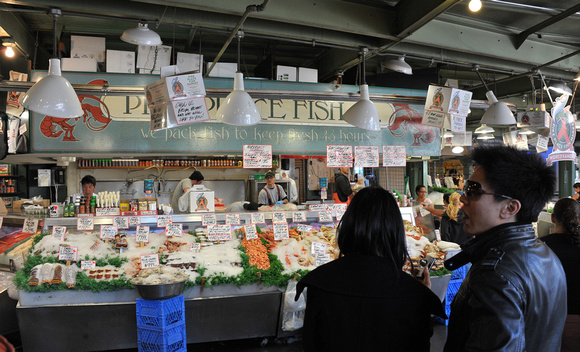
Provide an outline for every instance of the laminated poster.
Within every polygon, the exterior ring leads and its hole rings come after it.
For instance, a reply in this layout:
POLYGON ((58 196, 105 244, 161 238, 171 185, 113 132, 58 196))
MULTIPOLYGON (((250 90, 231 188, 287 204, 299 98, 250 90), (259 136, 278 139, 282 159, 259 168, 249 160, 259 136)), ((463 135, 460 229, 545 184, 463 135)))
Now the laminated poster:
POLYGON ((379 167, 379 146, 354 146, 355 163, 354 163, 355 167, 379 167))
POLYGON ((272 168, 272 145, 243 145, 243 168, 272 168))
POLYGON ((391 146, 387 145, 383 145, 383 167, 406 167, 406 147, 402 145, 397 145, 391 146))
POLYGON ((353 150, 352 146, 342 145, 327 145, 327 167, 353 167, 353 150))

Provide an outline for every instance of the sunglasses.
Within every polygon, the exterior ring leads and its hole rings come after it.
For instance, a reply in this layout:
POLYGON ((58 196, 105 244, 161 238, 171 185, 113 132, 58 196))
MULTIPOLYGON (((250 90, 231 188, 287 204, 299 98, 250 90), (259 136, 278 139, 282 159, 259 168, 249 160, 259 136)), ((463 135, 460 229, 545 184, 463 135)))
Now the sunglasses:
POLYGON ((465 183, 463 191, 465 196, 471 200, 476 201, 480 199, 482 195, 492 195, 500 197, 507 199, 514 199, 508 196, 495 193, 487 192, 482 189, 481 183, 473 181, 467 180, 465 183))

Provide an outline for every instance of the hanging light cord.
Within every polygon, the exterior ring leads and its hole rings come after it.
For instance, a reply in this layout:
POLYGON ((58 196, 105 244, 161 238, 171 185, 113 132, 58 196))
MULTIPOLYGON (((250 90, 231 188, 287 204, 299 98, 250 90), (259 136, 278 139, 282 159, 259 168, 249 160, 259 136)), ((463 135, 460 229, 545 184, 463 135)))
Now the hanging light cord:
POLYGON ((59 56, 57 52, 57 46, 58 48, 57 41, 57 24, 58 18, 61 13, 61 9, 51 8, 50 11, 51 16, 52 14, 53 20, 53 58, 59 58, 59 56))
POLYGON ((486 90, 487 93, 489 90, 489 89, 486 83, 481 75, 479 71, 479 67, 475 66, 474 69, 477 74, 479 78, 482 82, 486 90))
POLYGON ((367 84, 366 79, 366 74, 365 59, 365 55, 368 50, 366 47, 362 47, 364 48, 361 48, 361 80, 363 85, 365 85, 367 84))
POLYGON ((237 35, 238 42, 237 43, 237 72, 241 72, 241 63, 240 59, 241 53, 241 39, 244 35, 244 33, 242 30, 238 30, 237 35))

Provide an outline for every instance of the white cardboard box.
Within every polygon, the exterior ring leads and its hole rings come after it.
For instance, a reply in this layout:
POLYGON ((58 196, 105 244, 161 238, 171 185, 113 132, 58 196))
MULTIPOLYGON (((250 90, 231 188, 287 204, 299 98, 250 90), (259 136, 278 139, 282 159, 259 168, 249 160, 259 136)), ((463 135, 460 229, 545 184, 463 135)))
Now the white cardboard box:
POLYGON ((213 191, 205 191, 201 192, 191 191, 190 194, 190 207, 189 209, 190 213, 198 213, 211 212, 215 212, 215 195, 213 191))
POLYGON ((86 72, 97 72, 97 60, 93 58, 62 58, 62 71, 86 72))
POLYGON ((196 73, 194 74, 187 74, 183 75, 169 76, 151 83, 146 86, 146 93, 149 104, 154 104, 167 103, 173 100, 180 99, 186 99, 198 96, 205 96, 206 94, 202 73, 196 73))
POLYGON ((297 68, 295 67, 285 66, 281 65, 277 65, 276 68, 276 80, 285 81, 296 81, 297 77, 297 68))
POLYGON ((99 62, 105 62, 106 40, 104 37, 72 36, 71 36, 71 58, 90 58, 95 59, 99 62))
POLYGON ((201 72, 203 65, 203 55, 194 54, 178 52, 176 62, 178 68, 180 72, 186 72, 197 71, 201 72))
POLYGON ((300 82, 307 82, 318 83, 318 70, 316 69, 307 68, 303 67, 298 67, 298 79, 296 79, 300 82))
MULTIPOLYGON (((213 77, 225 77, 234 78, 237 70, 237 64, 235 63, 219 63, 218 61, 208 76, 213 77)), ((208 62, 207 64, 207 68, 208 70, 211 66, 212 62, 208 62)))
POLYGON ((123 73, 135 73, 135 52, 130 51, 108 50, 106 52, 106 72, 123 73))
POLYGON ((171 46, 167 46, 163 45, 155 47, 156 46, 147 46, 139 45, 137 51, 137 62, 136 67, 140 69, 144 69, 144 72, 140 71, 140 73, 147 73, 151 73, 151 69, 154 68, 156 69, 152 73, 159 73, 161 67, 170 65, 171 53, 171 46))

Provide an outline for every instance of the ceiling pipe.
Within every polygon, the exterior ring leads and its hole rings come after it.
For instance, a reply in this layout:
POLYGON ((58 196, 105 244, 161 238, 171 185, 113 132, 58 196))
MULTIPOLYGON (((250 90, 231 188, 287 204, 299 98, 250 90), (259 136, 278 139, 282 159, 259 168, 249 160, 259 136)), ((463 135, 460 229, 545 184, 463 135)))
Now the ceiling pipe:
POLYGON ((260 5, 248 5, 244 13, 233 30, 220 51, 205 74, 205 76, 208 76, 223 54, 233 39, 237 34, 239 30, 251 12, 263 12, 269 1, 270 0, 266 0, 260 5))

